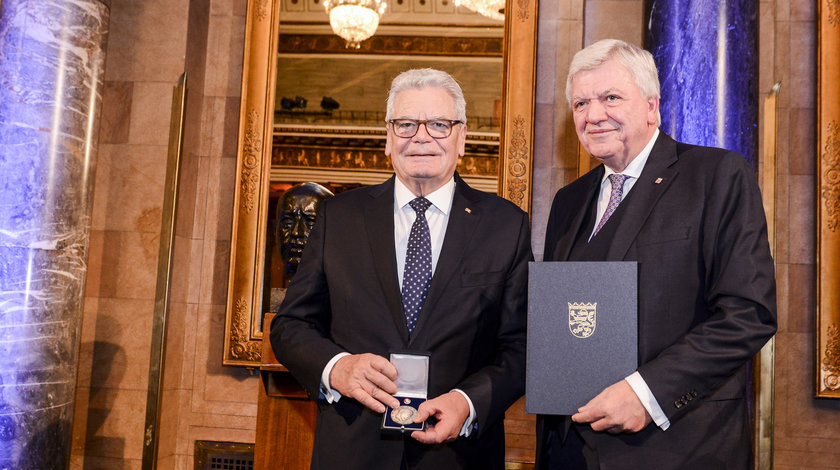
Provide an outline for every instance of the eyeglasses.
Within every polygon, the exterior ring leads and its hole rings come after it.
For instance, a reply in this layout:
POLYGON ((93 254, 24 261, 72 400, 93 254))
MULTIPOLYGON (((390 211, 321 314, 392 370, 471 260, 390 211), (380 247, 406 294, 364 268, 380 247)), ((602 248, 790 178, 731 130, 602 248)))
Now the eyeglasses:
POLYGON ((414 137, 418 131, 421 123, 425 125, 427 133, 432 137, 436 139, 446 138, 450 136, 454 125, 463 123, 459 120, 445 120, 441 119, 429 120, 397 119, 386 121, 391 125, 394 132, 398 137, 407 138, 414 137))

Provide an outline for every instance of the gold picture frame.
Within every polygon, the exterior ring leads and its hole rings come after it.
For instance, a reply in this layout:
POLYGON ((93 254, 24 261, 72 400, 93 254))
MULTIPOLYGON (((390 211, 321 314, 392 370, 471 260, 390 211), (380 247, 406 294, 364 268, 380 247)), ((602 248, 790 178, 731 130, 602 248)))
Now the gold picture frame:
POLYGON ((815 395, 822 398, 840 398, 840 57, 836 54, 840 46, 840 4, 835 0, 820 0, 818 7, 818 40, 817 141, 817 279, 816 371, 815 395))
MULTIPOLYGON (((271 152, 279 20, 279 0, 248 0, 246 18, 235 184, 223 360, 224 365, 256 368, 260 365, 262 332, 256 329, 253 320, 262 312, 254 312, 261 307, 262 287, 266 240, 267 198, 271 165, 271 152)), ((526 210, 530 209, 532 179, 534 98, 536 63, 537 0, 507 0, 503 52, 502 117, 500 134, 499 193, 526 210)))

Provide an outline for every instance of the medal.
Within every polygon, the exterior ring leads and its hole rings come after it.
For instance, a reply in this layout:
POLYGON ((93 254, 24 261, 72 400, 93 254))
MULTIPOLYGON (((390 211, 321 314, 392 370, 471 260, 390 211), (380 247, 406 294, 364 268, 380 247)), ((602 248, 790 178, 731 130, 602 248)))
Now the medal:
POLYGON ((390 414, 391 419, 396 423, 404 425, 412 424, 417 411, 414 407, 404 405, 392 410, 390 414))

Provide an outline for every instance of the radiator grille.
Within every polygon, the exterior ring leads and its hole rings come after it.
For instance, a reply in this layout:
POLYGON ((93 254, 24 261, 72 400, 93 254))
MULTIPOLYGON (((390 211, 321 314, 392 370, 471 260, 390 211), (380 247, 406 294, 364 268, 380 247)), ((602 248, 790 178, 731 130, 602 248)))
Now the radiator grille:
POLYGON ((194 458, 195 462, 194 466, 195 470, 253 470, 254 466, 254 444, 235 443, 231 442, 205 441, 196 441, 194 458))

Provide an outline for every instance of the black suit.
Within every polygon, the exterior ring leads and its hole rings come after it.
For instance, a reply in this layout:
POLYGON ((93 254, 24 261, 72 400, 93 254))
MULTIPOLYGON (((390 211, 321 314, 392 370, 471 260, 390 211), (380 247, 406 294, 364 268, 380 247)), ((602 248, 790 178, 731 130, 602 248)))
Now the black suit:
POLYGON ((503 468, 504 442, 503 416, 506 409, 524 393, 527 262, 532 259, 527 215, 513 204, 498 197, 471 188, 455 174, 456 185, 444 241, 427 296, 414 331, 409 339, 401 298, 394 241, 394 177, 382 184, 342 193, 322 203, 302 260, 279 312, 271 326, 271 342, 277 357, 313 397, 318 397, 321 374, 328 361, 339 352, 376 354, 387 358, 392 351, 430 351, 429 398, 433 398, 457 388, 469 395, 477 413, 478 435, 437 446, 422 445, 409 437, 383 435, 380 431, 381 417, 347 396, 330 406, 320 399, 312 469, 399 469, 402 462, 412 469, 503 468))
MULTIPOLYGON (((747 469, 750 459, 750 430, 746 407, 744 366, 776 331, 776 314, 774 268, 768 245, 763 207, 753 170, 739 154, 719 149, 680 144, 661 132, 640 177, 601 231, 587 244, 604 169, 601 165, 556 193, 546 233, 545 260, 633 260, 639 262, 639 371, 670 422, 670 428, 664 432, 652 423, 639 433, 618 435, 594 432, 588 425, 574 425, 603 469, 747 469)), ((546 468, 548 452, 556 452, 566 433, 569 421, 541 416, 538 422, 538 468, 546 468)))

